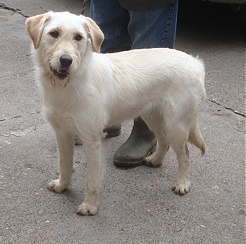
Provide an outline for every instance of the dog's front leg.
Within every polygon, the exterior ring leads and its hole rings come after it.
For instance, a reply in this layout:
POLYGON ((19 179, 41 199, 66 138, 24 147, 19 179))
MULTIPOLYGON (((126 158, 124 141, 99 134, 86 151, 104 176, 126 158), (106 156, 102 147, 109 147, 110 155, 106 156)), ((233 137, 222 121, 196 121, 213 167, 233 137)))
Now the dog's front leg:
POLYGON ((63 130, 63 128, 54 128, 55 130, 58 149, 59 158, 58 162, 59 172, 59 179, 49 182, 48 187, 49 189, 58 193, 59 193, 67 189, 67 188, 71 182, 71 178, 73 171, 73 157, 74 143, 74 139, 73 134, 68 131, 63 130))
POLYGON ((102 143, 101 139, 97 139, 99 140, 93 141, 94 142, 84 144, 84 148, 87 161, 86 184, 85 200, 84 201, 78 208, 77 213, 81 215, 93 215, 97 214, 98 209, 99 205, 99 197, 102 183, 102 143))

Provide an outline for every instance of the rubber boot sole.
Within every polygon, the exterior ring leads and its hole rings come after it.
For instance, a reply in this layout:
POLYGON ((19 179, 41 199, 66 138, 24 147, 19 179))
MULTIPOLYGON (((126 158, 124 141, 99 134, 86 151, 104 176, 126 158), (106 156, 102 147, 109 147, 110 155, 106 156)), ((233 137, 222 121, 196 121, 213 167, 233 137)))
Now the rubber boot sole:
POLYGON ((137 159, 133 159, 130 161, 118 161, 114 159, 113 162, 116 167, 125 169, 130 168, 139 167, 137 166, 145 165, 145 157, 146 157, 153 153, 156 149, 156 144, 155 144, 144 157, 137 159))

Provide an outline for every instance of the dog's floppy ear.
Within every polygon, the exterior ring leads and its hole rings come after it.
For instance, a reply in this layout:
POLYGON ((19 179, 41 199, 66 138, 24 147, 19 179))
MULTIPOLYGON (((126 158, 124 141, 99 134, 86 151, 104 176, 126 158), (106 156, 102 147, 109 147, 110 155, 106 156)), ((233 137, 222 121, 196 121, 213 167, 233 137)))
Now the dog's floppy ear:
POLYGON ((85 23, 89 38, 90 38, 92 43, 93 51, 98 52, 100 52, 101 46, 104 39, 104 35, 100 28, 99 27, 91 18, 87 17, 84 18, 86 19, 85 23))
POLYGON ((42 34, 45 24, 51 17, 48 13, 44 13, 46 14, 37 15, 32 17, 27 18, 26 23, 26 27, 29 34, 33 42, 35 50, 39 48, 39 46, 42 34))

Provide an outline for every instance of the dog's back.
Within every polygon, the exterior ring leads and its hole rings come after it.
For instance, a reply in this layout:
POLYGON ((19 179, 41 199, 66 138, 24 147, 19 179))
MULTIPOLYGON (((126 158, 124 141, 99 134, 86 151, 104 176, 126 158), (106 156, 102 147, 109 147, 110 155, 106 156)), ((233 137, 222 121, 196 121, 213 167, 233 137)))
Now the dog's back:
POLYGON ((99 95, 102 96, 101 102, 107 101, 107 106, 106 111, 110 107, 110 123, 117 123, 123 120, 129 119, 134 116, 138 116, 147 109, 161 105, 167 117, 174 117, 170 113, 175 113, 180 116, 186 113, 198 113, 203 107, 206 96, 204 86, 204 81, 205 73, 202 61, 187 54, 180 51, 164 48, 158 49, 148 49, 134 50, 111 54, 102 54, 94 53, 93 63, 91 61, 91 70, 94 80, 90 82, 96 82, 97 87, 101 87, 104 92, 99 95), (108 106, 109 101, 111 106, 108 106), (172 111, 169 109, 172 107, 172 111))

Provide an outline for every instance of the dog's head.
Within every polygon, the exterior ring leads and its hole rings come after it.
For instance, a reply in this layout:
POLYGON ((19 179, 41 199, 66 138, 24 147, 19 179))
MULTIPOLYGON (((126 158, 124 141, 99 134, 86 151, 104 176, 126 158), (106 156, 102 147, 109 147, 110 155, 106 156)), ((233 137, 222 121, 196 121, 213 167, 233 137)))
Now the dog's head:
POLYGON ((49 72, 52 83, 56 81, 58 82, 62 80, 68 80, 71 75, 76 73, 79 68, 82 64, 83 58, 90 51, 99 52, 104 36, 102 32, 95 22, 91 19, 82 15, 78 16, 67 12, 46 12, 48 13, 27 18, 26 23, 27 30, 32 40, 37 56, 39 66, 43 68, 47 74, 49 72))

